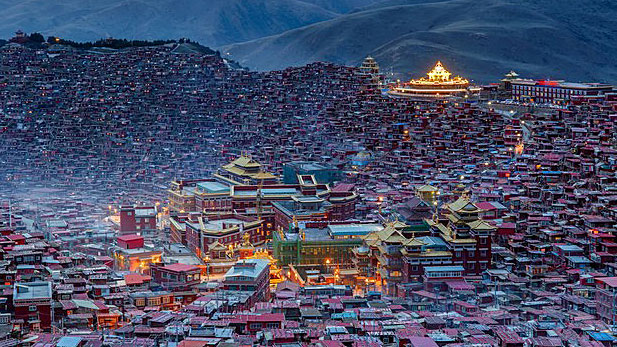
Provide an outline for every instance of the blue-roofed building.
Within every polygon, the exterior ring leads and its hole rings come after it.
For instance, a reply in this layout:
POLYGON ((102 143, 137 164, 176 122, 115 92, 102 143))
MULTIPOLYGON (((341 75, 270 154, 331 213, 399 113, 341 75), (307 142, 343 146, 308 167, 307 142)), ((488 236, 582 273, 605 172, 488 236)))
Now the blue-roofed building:
POLYGON ((584 249, 576 245, 570 244, 558 244, 553 246, 553 250, 559 259, 562 263, 566 263, 568 257, 574 257, 578 256, 580 257, 584 256, 584 249))
POLYGON ((569 256, 567 257, 566 258, 567 264, 569 268, 578 269, 585 269, 589 268, 592 264, 593 263, 589 258, 582 256, 569 256))
POLYGON ((355 312, 351 311, 343 311, 345 312, 338 313, 334 313, 331 315, 331 319, 334 320, 357 320, 357 315, 355 312))
POLYGON ((369 233, 379 231, 383 229, 383 225, 376 223, 372 224, 332 224, 327 227, 330 236, 334 239, 357 238, 360 236, 368 235, 369 233))
POLYGON ((602 342, 612 342, 616 340, 616 338, 612 335, 608 333, 604 332, 597 332, 589 331, 588 334, 591 339, 595 341, 602 342))
POLYGON ((81 337, 77 336, 64 336, 60 338, 56 344, 56 347, 79 347, 83 339, 81 337))
POLYGON ((206 182, 201 182, 197 183, 197 188, 204 192, 209 193, 218 193, 229 192, 230 190, 230 186, 226 184, 220 182, 214 181, 204 181, 206 182))

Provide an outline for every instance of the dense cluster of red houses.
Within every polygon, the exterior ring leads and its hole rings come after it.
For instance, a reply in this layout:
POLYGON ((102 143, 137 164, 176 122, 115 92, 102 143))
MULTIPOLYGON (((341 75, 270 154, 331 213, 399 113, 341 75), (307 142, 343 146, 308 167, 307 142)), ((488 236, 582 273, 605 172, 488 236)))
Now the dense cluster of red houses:
POLYGON ((558 108, 478 98, 421 102, 382 95, 368 76, 355 68, 322 63, 263 74, 234 68, 218 55, 206 55, 185 44, 112 50, 82 51, 56 45, 36 51, 11 42, 0 49, 0 180, 0 343, 7 345, 66 346, 136 345, 215 346, 265 345, 370 346, 612 346, 617 307, 617 95, 608 88, 600 95, 579 95, 558 108))

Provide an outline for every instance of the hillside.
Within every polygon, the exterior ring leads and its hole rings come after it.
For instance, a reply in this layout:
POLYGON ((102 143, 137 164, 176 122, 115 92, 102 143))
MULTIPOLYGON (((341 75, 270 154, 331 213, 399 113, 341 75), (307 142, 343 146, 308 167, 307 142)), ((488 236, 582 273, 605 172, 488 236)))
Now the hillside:
POLYGON ((145 40, 187 37, 209 46, 215 46, 244 41, 280 33, 291 29, 334 18, 339 15, 335 10, 345 10, 372 3, 372 0, 343 0, 343 7, 330 9, 319 6, 320 0, 155 0, 151 1, 137 0, 50 0, 46 1, 32 0, 19 1, 7 0, 0 0, 0 37, 9 38, 18 28, 27 32, 37 31, 47 35, 56 35, 78 41, 90 41, 108 37, 145 40))
POLYGON ((73 41, 91 41, 109 37, 143 40, 174 39, 185 37, 222 51, 238 62, 253 69, 268 70, 302 65, 316 61, 328 61, 356 66, 368 54, 375 56, 384 70, 403 78, 420 75, 440 58, 452 71, 480 81, 495 81, 511 68, 528 77, 617 82, 617 69, 613 58, 617 53, 617 42, 614 38, 617 25, 617 1, 611 0, 366 0, 130 0, 26 0, 22 1, 0 0, 0 38, 10 38, 16 29, 58 36, 73 41))
POLYGON ((617 81, 617 68, 612 61, 617 49, 617 43, 613 38, 617 5, 608 1, 582 0, 572 4, 554 0, 485 0, 480 2, 471 0, 435 0, 431 1, 409 0, 388 0, 333 19, 265 38, 228 46, 223 49, 242 64, 251 68, 266 70, 324 60, 345 64, 357 64, 368 54, 373 55, 386 70, 392 68, 394 72, 414 72, 416 76, 428 69, 435 60, 440 59, 453 71, 480 81, 493 81, 512 69, 526 76, 542 78, 567 78, 573 80, 596 80, 617 81))

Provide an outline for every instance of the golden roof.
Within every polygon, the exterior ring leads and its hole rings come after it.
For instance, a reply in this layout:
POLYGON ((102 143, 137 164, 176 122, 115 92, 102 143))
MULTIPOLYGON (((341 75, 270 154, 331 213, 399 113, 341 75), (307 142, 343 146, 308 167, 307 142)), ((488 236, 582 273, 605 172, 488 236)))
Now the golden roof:
POLYGON ((430 81, 446 81, 450 79, 451 73, 446 69, 445 69, 440 61, 438 61, 435 66, 431 71, 427 73, 428 76, 430 81))
POLYGON ((459 84, 469 84, 468 80, 464 79, 459 76, 452 78, 451 77, 452 74, 446 69, 440 61, 439 60, 431 71, 427 73, 428 78, 422 78, 418 80, 411 80, 409 84, 444 84, 448 85, 459 84))
POLYGON ((426 243, 414 237, 410 238, 405 241, 403 243, 404 246, 422 246, 426 244, 426 243))
MULTIPOLYGON (((272 179, 277 177, 272 174, 267 172, 258 171, 260 172, 253 172, 246 170, 247 166, 235 165, 235 160, 234 162, 222 166, 222 169, 233 174, 244 177, 249 177, 255 179, 272 179)), ((258 162, 256 167, 262 167, 258 162)))
POLYGON ((395 221, 391 223, 393 224, 391 224, 395 229, 400 230, 401 230, 408 226, 407 224, 398 220, 395 221))
POLYGON ((247 172, 247 171, 240 167, 235 166, 233 164, 229 164, 222 166, 222 168, 227 171, 235 174, 241 176, 246 176, 251 174, 247 172))
POLYGON ((495 230, 496 228, 488 223, 482 220, 478 220, 468 223, 471 229, 476 230, 495 230))
POLYGON ((230 164, 246 168, 250 168, 261 167, 261 164, 255 161, 251 158, 245 155, 241 155, 241 156, 232 161, 230 164))
POLYGON ((389 243, 402 243, 407 240, 393 225, 390 225, 378 232, 377 233, 379 240, 389 243))
POLYGON ((372 232, 363 236, 361 236, 362 239, 366 241, 375 240, 379 239, 378 238, 377 232, 372 232))
POLYGON ((439 189, 436 187, 427 184, 416 188, 416 191, 421 192, 437 192, 439 189))
POLYGON ((482 211, 476 205, 467 199, 462 197, 455 201, 456 202, 451 203, 447 206, 449 210, 454 211, 452 212, 472 213, 476 213, 482 211))
POLYGON ((255 247, 251 244, 250 239, 250 235, 247 231, 246 233, 244 233, 242 237, 243 241, 241 248, 246 249, 252 249, 255 247))
POLYGON ((436 224, 437 227, 444 236, 448 236, 452 234, 452 232, 449 228, 444 225, 440 223, 436 224))
POLYGON ((446 216, 448 220, 455 224, 466 224, 466 222, 465 222, 455 215, 453 214, 447 214, 446 216))
POLYGON ((261 172, 261 171, 254 175, 253 174, 253 178, 256 179, 271 179, 277 177, 272 174, 267 172, 261 172))
POLYGON ((369 240, 365 240, 366 244, 370 247, 372 247, 376 246, 379 242, 379 240, 377 239, 371 239, 369 240))

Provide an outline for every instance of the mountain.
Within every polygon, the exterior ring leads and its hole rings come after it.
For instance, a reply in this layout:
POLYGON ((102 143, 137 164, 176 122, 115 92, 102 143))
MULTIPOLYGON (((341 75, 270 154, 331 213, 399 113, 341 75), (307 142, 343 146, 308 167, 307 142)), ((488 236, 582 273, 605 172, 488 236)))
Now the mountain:
MULTIPOLYGON (((606 0, 582 0, 572 1, 546 0, 385 0, 356 10, 329 20, 290 30, 284 33, 224 47, 223 51, 245 66, 262 70, 278 69, 323 60, 352 65, 359 64, 366 55, 373 55, 382 67, 401 73, 408 72, 420 77, 438 58, 455 73, 481 81, 494 81, 512 68, 524 76, 540 78, 565 78, 571 80, 617 81, 617 69, 613 58, 617 53, 617 42, 614 38, 617 14, 617 2, 606 0)), ((411 75, 401 75, 405 79, 411 75)))
POLYGON ((373 0, 341 0, 338 6, 327 6, 332 1, 318 0, 122 0, 26 0, 22 1, 0 0, 0 37, 12 37, 17 28, 27 32, 37 31, 47 35, 55 35, 72 40, 87 41, 110 37, 133 39, 176 39, 182 37, 187 37, 209 46, 215 46, 244 41, 280 33, 295 28, 337 17, 340 13, 356 7, 371 4, 373 0))
POLYGON ((346 13, 363 8, 370 6, 376 5, 386 0, 300 0, 314 5, 316 5, 327 10, 335 12, 341 14, 346 13))
POLYGON ((0 0, 0 38, 12 37, 15 30, 35 31, 77 41, 90 41, 108 37, 145 40, 189 38, 204 45, 222 50, 244 66, 260 70, 280 69, 318 61, 330 61, 341 64, 358 65, 366 55, 373 55, 385 71, 391 71, 401 78, 420 76, 439 58, 452 72, 480 81, 494 81, 512 69, 524 76, 540 78, 562 78, 577 81, 587 80, 617 82, 617 68, 613 57, 617 56, 617 42, 614 38, 617 26, 617 1, 609 0, 312 0, 0 0))

